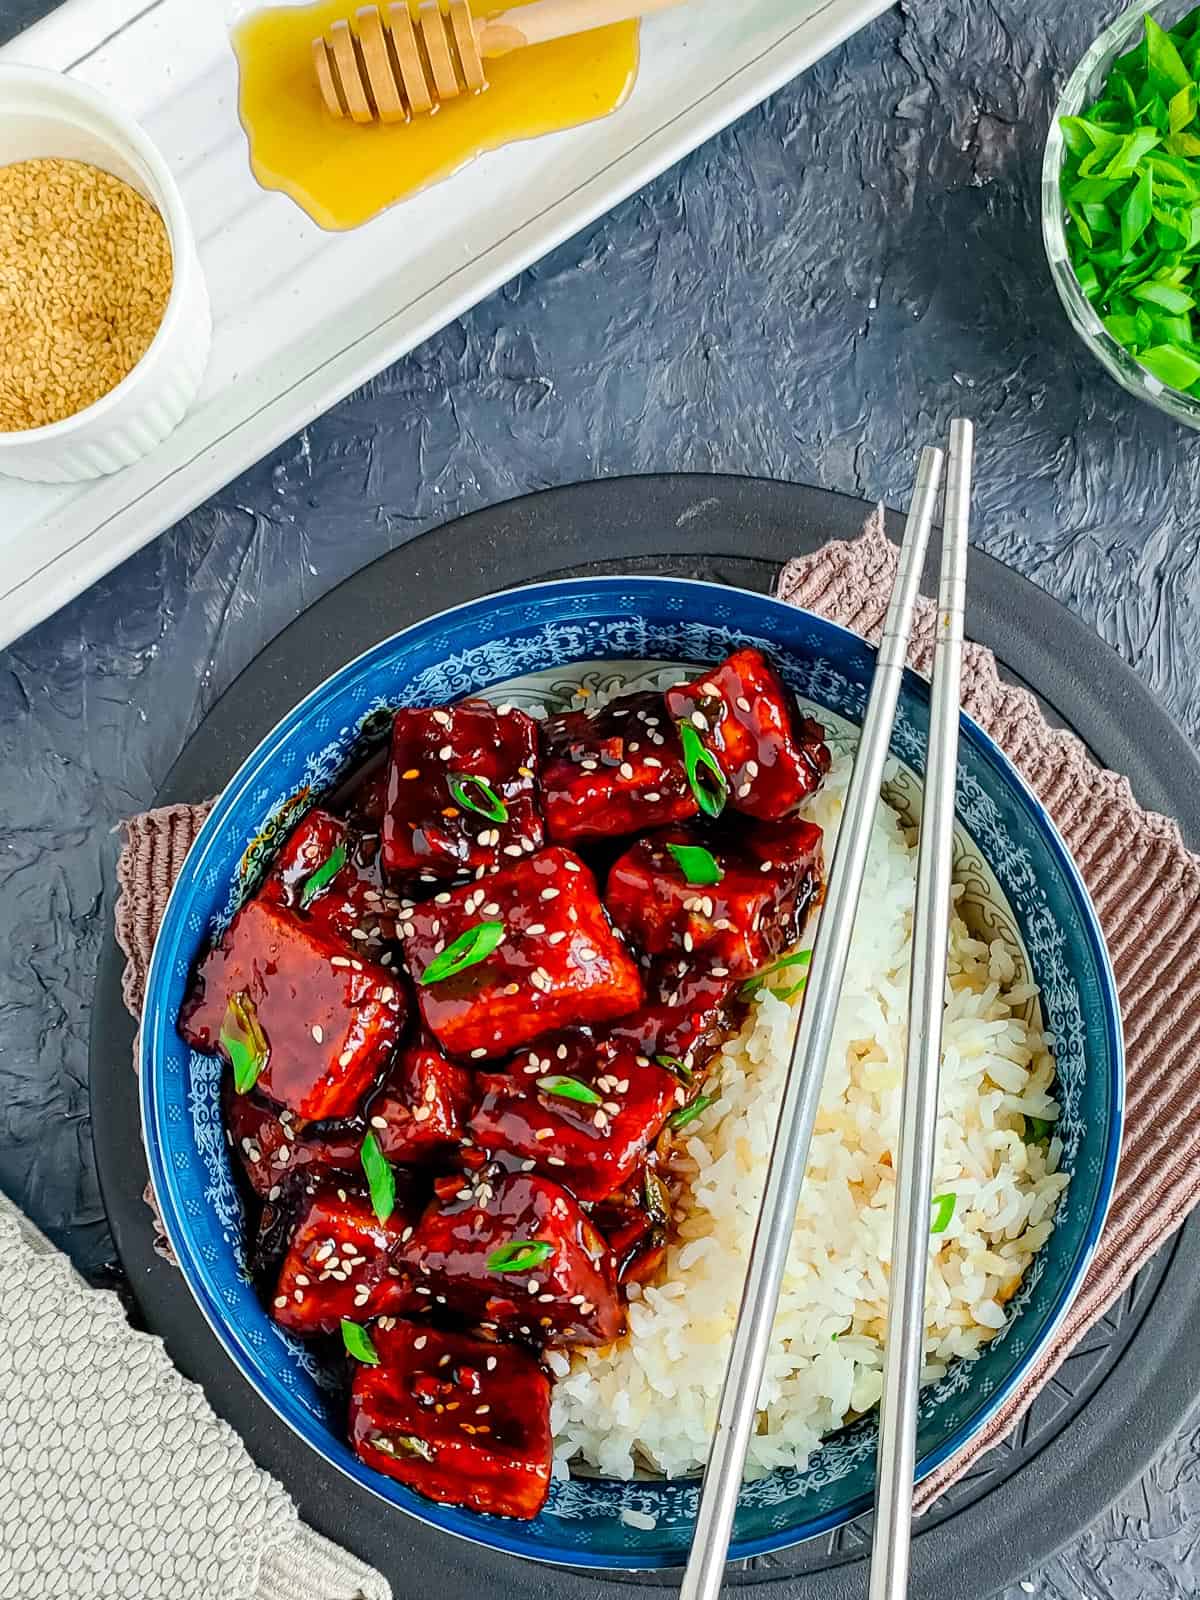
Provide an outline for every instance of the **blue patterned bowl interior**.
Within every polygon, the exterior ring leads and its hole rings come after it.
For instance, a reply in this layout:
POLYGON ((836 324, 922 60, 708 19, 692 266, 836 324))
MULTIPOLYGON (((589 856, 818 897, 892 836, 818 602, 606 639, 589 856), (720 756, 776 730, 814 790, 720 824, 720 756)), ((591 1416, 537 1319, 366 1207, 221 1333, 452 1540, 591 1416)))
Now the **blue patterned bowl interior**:
MULTIPOLYGON (((168 906, 150 970, 142 1038, 142 1107, 148 1159, 166 1227, 186 1281, 233 1361, 266 1402, 316 1451, 381 1499, 443 1529, 506 1552, 581 1566, 635 1569, 681 1564, 688 1546, 697 1503, 697 1481, 577 1479, 555 1484, 542 1516, 527 1525, 435 1505, 359 1464, 344 1443, 341 1404, 307 1351, 270 1322, 243 1270, 240 1206, 220 1124, 217 1063, 188 1051, 174 1027, 191 966, 214 928, 222 924, 298 814, 295 796, 321 793, 386 725, 389 706, 432 704, 565 663, 621 659, 711 663, 747 643, 767 650, 794 691, 854 724, 861 723, 875 652, 846 630, 757 594, 675 579, 603 578, 558 582, 482 599, 418 624, 348 664, 292 711, 245 762, 219 801, 189 855, 168 906), (628 1524, 623 1510, 655 1518, 652 1530, 628 1524)), ((918 1444, 921 1475, 930 1472, 984 1426, 1033 1362, 1072 1299, 1095 1247, 1113 1185, 1122 1119, 1123 1057, 1115 986, 1097 920, 1076 869, 1039 803, 989 737, 963 716, 958 814, 1007 896, 1041 992, 1045 1022, 1056 1043, 1064 1169, 1072 1173, 1054 1231, 1009 1307, 1011 1320, 977 1360, 957 1365, 923 1397, 918 1444)), ((869 1417, 829 1439, 803 1472, 783 1469, 744 1486, 732 1555, 762 1554, 838 1526, 868 1508, 872 1495, 876 1427, 869 1417)), ((923 772, 928 716, 927 686, 911 673, 905 681, 892 748, 918 774, 923 772)))

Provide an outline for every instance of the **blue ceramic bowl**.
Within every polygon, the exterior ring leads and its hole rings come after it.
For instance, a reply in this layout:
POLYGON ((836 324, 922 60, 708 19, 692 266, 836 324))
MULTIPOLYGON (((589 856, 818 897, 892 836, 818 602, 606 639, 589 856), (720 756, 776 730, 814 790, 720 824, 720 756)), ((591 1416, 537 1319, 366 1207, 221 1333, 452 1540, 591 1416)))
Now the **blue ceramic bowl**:
MULTIPOLYGON (((276 1413, 321 1455, 382 1500, 442 1529, 506 1552, 579 1566, 636 1569, 680 1564, 686 1554, 697 1504, 697 1482, 573 1480, 554 1485, 544 1513, 528 1525, 435 1505, 358 1463, 344 1442, 342 1408, 308 1351, 280 1331, 265 1314, 243 1269, 241 1205, 230 1172, 220 1117, 217 1062, 189 1051, 175 1029, 191 966, 214 929, 224 924, 297 814, 290 806, 298 791, 319 795, 386 725, 388 707, 433 704, 563 663, 620 659, 710 664, 747 642, 766 649, 793 689, 854 724, 860 723, 875 658, 873 649, 840 627, 756 594, 675 579, 601 578, 545 584, 473 602, 411 627, 347 665, 296 707, 246 760, 207 819, 170 899, 149 974, 142 1040, 142 1107, 149 1164, 170 1241, 192 1293, 238 1369, 276 1413), (621 1520, 625 1508, 656 1518, 650 1531, 621 1520)), ((1028 1370, 1063 1315, 1095 1249, 1113 1184, 1122 1124, 1123 1054, 1116 992, 1101 932, 1079 874, 1040 804, 989 737, 963 716, 958 815, 991 867, 1012 909, 1042 993, 1046 1024, 1056 1042, 1064 1168, 1072 1174, 1053 1233, 1011 1304, 1009 1323, 977 1360, 957 1366, 922 1398, 918 1445, 919 1473, 930 1472, 983 1427, 1028 1370)), ((869 1507, 877 1430, 869 1417, 828 1441, 803 1472, 783 1469, 744 1487, 731 1555, 759 1555, 840 1525, 869 1507)), ((909 674, 902 693, 892 752, 922 773, 928 720, 927 685, 909 674)))

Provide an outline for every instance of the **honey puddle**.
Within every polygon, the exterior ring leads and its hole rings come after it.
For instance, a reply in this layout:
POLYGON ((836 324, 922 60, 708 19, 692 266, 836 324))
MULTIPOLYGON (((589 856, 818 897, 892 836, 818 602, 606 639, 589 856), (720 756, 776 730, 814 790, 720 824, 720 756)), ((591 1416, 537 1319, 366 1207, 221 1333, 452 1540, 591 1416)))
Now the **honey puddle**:
MULTIPOLYGON (((475 156, 511 142, 561 130, 608 115, 620 106, 633 86, 638 64, 638 22, 632 21, 528 48, 484 63, 490 87, 480 95, 463 96, 405 124, 360 126, 331 116, 323 106, 312 66, 311 41, 335 20, 354 15, 354 0, 324 0, 315 5, 270 7, 250 13, 232 27, 231 36, 240 69, 240 116, 249 141, 252 170, 262 187, 286 193, 323 228, 338 230, 356 227, 390 205, 455 172, 475 156)), ((473 8, 481 19, 510 7, 498 3, 473 8)))

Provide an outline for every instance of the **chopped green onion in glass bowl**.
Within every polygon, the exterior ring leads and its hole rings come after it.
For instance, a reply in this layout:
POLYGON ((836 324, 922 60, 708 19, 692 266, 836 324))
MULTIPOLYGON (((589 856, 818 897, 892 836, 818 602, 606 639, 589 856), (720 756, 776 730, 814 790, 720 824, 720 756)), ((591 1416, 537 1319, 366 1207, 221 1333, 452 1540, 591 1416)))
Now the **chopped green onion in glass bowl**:
POLYGON ((1048 138, 1042 176, 1043 237, 1054 281, 1071 323, 1090 350, 1125 389, 1192 427, 1200 427, 1200 5, 1139 0, 1096 39, 1064 89, 1048 138))

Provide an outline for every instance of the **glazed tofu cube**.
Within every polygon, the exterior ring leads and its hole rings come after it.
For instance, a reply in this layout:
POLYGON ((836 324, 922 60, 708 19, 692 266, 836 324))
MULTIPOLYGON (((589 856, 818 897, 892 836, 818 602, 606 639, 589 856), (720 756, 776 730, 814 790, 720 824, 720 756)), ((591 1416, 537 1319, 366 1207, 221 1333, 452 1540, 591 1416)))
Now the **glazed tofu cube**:
POLYGON ((378 1324, 370 1331, 380 1365, 357 1364, 350 1395, 349 1436, 354 1451, 365 1463, 434 1500, 500 1516, 530 1519, 537 1515, 547 1498, 551 1474, 550 1382, 533 1355, 510 1344, 495 1344, 401 1320, 390 1327, 378 1324))
POLYGON ((400 914, 408 964, 415 979, 424 1023, 450 1055, 476 1060, 506 1055, 541 1033, 570 1024, 604 1021, 638 1009, 643 988, 635 962, 610 924, 590 870, 570 851, 554 846, 479 883, 449 891, 400 914), (483 923, 502 930, 501 941, 484 959, 441 981, 422 981, 432 962, 483 923))
POLYGON ((533 1163, 585 1201, 599 1201, 628 1184, 646 1150, 683 1097, 678 1078, 630 1048, 596 1038, 585 1031, 547 1036, 516 1058, 507 1074, 482 1077, 483 1097, 469 1125, 473 1142, 483 1150, 507 1152, 533 1163))
POLYGON ((536 806, 537 735, 534 720, 512 707, 497 708, 482 700, 472 699, 447 707, 399 711, 394 719, 382 840, 384 869, 392 878, 430 882, 482 876, 518 857, 535 852, 543 844, 543 824, 536 806))
POLYGON ((667 1251, 671 1198, 668 1185, 649 1161, 639 1169, 636 1183, 630 1185, 626 1193, 595 1209, 592 1218, 605 1237, 614 1261, 618 1285, 650 1281, 658 1275, 664 1263, 667 1251))
POLYGON ((234 1000, 236 1007, 250 1007, 267 1048, 267 1058, 256 1083, 260 1092, 306 1121, 352 1116, 397 1043, 405 1016, 405 1002, 397 981, 386 969, 347 953, 342 945, 308 921, 263 900, 251 900, 238 912, 225 935, 201 962, 180 1016, 180 1032, 199 1051, 229 1054, 221 1039, 234 1000))
POLYGON ((679 736, 659 694, 652 691, 624 696, 595 711, 580 711, 547 718, 540 724, 542 801, 549 838, 562 842, 637 832, 694 817, 700 809, 688 781, 679 736))
POLYGON ((822 726, 800 713, 792 695, 760 651, 747 647, 697 679, 667 691, 665 700, 670 716, 678 723, 689 723, 719 763, 729 785, 729 805, 762 820, 781 820, 818 788, 831 763, 822 726))
POLYGON ((415 1299, 403 1273, 392 1265, 392 1255, 413 1219, 400 1202, 385 1224, 379 1221, 366 1194, 329 1185, 314 1192, 296 1225, 281 1268, 271 1306, 271 1313, 278 1324, 300 1336, 337 1332, 342 1318, 359 1321, 383 1314, 421 1313, 423 1301, 415 1299))
POLYGON ((385 1157, 400 1164, 419 1164, 439 1160, 454 1152, 466 1131, 466 1123, 476 1096, 472 1073, 448 1060, 431 1040, 418 1039, 399 1053, 381 1090, 368 1103, 365 1114, 369 1126, 374 1130, 385 1157))
POLYGON ((610 1026, 605 1035, 615 1043, 624 1045, 652 1061, 664 1056, 683 1065, 682 1081, 697 1091, 707 1064, 725 1040, 739 1029, 748 1009, 737 980, 697 969, 689 957, 678 960, 665 958, 652 965, 646 981, 648 1003, 641 1011, 610 1026))
POLYGON ((604 1241, 577 1203, 561 1186, 534 1172, 490 1176, 485 1170, 449 1200, 435 1199, 397 1255, 397 1262, 408 1269, 416 1294, 460 1317, 545 1345, 609 1343, 622 1330, 622 1314, 615 1290, 612 1263, 604 1241))
POLYGON ((360 838, 343 820, 319 808, 310 811, 285 842, 258 897, 287 909, 359 955, 375 959, 395 934, 395 914, 400 901, 384 892, 376 861, 364 850, 360 838))
POLYGON ((671 852, 671 846, 696 847, 702 840, 684 830, 669 830, 638 842, 614 863, 608 878, 606 901, 614 921, 632 943, 651 958, 665 957, 689 962, 719 978, 746 978, 796 942, 822 878, 822 832, 814 824, 798 822, 747 827, 736 844, 715 845, 708 851, 721 875, 719 884, 690 884, 685 868, 671 852))
POLYGON ((315 1125, 297 1134, 293 1112, 273 1106, 255 1092, 240 1094, 234 1090, 231 1076, 226 1074, 221 1089, 228 1141, 254 1192, 264 1199, 277 1199, 283 1181, 301 1172, 318 1176, 333 1170, 358 1173, 363 1128, 355 1123, 315 1125))
POLYGON ((386 808, 388 777, 388 751, 381 750, 353 772, 330 800, 330 809, 344 816, 352 825, 361 829, 372 848, 379 845, 383 818, 386 808))

